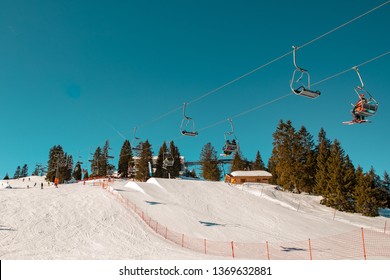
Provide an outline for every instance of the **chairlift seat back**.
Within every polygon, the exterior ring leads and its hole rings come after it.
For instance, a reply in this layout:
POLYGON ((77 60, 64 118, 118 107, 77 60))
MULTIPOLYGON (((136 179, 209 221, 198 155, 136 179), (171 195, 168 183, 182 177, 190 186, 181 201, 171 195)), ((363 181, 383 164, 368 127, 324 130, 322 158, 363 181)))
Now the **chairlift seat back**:
POLYGON ((226 152, 233 152, 237 150, 237 145, 231 144, 225 144, 224 148, 223 146, 223 150, 226 154, 226 152))
POLYGON ((370 101, 366 103, 363 103, 363 107, 361 111, 354 112, 356 113, 355 114, 366 117, 372 116, 376 113, 378 106, 378 104, 372 101, 370 101))

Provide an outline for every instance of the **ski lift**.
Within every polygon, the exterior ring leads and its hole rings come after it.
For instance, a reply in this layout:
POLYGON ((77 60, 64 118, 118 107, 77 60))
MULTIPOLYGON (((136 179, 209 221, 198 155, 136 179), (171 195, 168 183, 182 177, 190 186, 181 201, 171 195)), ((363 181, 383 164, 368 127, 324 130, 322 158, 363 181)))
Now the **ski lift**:
POLYGON ((173 155, 169 152, 165 152, 163 155, 163 168, 166 169, 168 168, 166 167, 172 167, 174 164, 174 160, 173 155))
POLYGON ((135 176, 136 174, 136 170, 135 166, 129 166, 128 169, 128 174, 131 176, 135 176))
POLYGON ((184 103, 183 108, 183 117, 180 128, 182 135, 189 136, 197 136, 198 134, 198 133, 195 129, 195 124, 194 120, 190 117, 186 116, 186 108, 188 104, 189 103, 184 103), (188 130, 189 129, 191 130, 188 130))
POLYGON ((132 150, 138 154, 140 154, 142 152, 143 148, 143 143, 140 138, 136 137, 136 132, 137 128, 135 126, 134 130, 134 134, 131 147, 132 147, 132 150))
POLYGON ((298 47, 293 46, 293 59, 294 65, 296 69, 294 70, 290 84, 290 87, 294 94, 314 99, 315 98, 316 98, 320 95, 320 91, 312 91, 310 88, 310 76, 308 70, 306 70, 296 65, 296 52, 298 48, 298 47), (296 89, 293 87, 294 83, 299 83, 303 77, 305 74, 307 77, 307 86, 301 83, 301 85, 297 88, 296 89), (296 81, 295 79, 298 72, 300 72, 300 76, 296 81))
POLYGON ((225 144, 222 149, 223 150, 223 154, 220 155, 223 156, 229 156, 231 155, 238 150, 238 141, 234 133, 234 127, 232 121, 232 119, 228 119, 228 120, 230 123, 231 127, 231 131, 227 132, 224 133, 225 143, 225 144))
MULTIPOLYGON (((364 83, 360 74, 357 67, 356 66, 352 68, 356 71, 362 86, 358 86, 354 88, 354 89, 360 100, 362 105, 361 110, 354 110, 354 114, 364 117, 368 117, 373 116, 376 112, 378 107, 378 103, 367 90, 364 89, 364 83), (364 98, 365 96, 369 96, 369 98, 364 98)), ((354 104, 354 109, 355 109, 355 105, 354 104)))

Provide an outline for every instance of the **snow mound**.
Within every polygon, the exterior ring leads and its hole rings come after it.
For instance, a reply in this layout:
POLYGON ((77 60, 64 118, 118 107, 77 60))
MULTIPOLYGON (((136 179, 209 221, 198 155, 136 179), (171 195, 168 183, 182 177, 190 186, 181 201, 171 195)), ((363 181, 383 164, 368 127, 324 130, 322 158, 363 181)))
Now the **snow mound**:
POLYGON ((133 181, 129 182, 123 187, 128 188, 135 191, 140 192, 145 194, 145 191, 141 188, 140 184, 139 186, 136 182, 131 182, 133 181))

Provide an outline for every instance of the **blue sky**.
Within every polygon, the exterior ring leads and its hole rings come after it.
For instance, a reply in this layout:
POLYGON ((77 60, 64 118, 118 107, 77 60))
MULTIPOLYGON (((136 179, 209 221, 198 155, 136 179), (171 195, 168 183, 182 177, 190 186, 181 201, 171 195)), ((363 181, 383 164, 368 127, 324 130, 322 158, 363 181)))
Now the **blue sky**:
MULTIPOLYGON (((132 140, 134 127, 138 127, 137 136, 150 141, 156 154, 163 141, 174 140, 187 160, 198 160, 202 146, 210 141, 219 152, 224 142, 223 132, 230 130, 229 123, 222 121, 290 93, 289 84, 293 70, 292 55, 283 58, 189 105, 186 113, 193 118, 199 131, 199 137, 184 137, 179 133, 182 113, 179 107, 290 51, 292 45, 300 46, 381 4, 384 0, 330 1, 211 1, 134 1, 44 0, 36 2, 17 0, 1 0, 0 5, 0 88, 1 98, 0 177, 7 172, 12 176, 17 166, 27 163, 31 173, 36 163, 47 163, 49 149, 55 145, 60 145, 77 160, 79 155, 86 164, 90 153, 109 139, 116 166, 120 149, 125 138, 132 140), (160 116, 175 109, 179 109, 165 117, 160 116)), ((390 54, 359 68, 367 89, 379 102, 378 112, 372 119, 372 124, 345 126, 341 122, 351 119, 350 110, 357 97, 352 89, 360 83, 357 76, 352 70, 312 87, 321 91, 321 96, 314 100, 293 95, 233 119, 236 135, 240 142, 243 155, 252 161, 258 149, 266 162, 272 152, 272 135, 280 119, 290 120, 298 130, 303 124, 315 139, 322 126, 331 140, 338 139, 355 166, 360 165, 367 171, 372 165, 380 175, 389 168, 390 72, 390 54)), ((390 3, 381 8, 300 49, 297 53, 298 65, 309 70, 312 84, 390 51, 390 3)))

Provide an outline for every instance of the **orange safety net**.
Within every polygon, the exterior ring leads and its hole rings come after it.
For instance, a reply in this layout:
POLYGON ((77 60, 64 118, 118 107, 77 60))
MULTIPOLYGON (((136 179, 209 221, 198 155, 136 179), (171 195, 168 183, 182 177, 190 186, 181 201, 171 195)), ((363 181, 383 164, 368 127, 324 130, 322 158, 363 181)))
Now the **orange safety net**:
POLYGON ((266 242, 252 243, 217 241, 204 239, 193 237, 176 232, 155 220, 144 212, 142 209, 132 202, 125 198, 118 192, 111 187, 106 187, 107 191, 114 195, 124 206, 131 210, 141 218, 144 222, 152 230, 163 238, 172 242, 182 247, 207 255, 229 257, 242 259, 281 260, 315 260, 370 259, 390 259, 390 234, 386 230, 386 224, 384 230, 362 229, 357 229, 353 231, 340 234, 302 241, 290 241, 275 243, 266 242))

